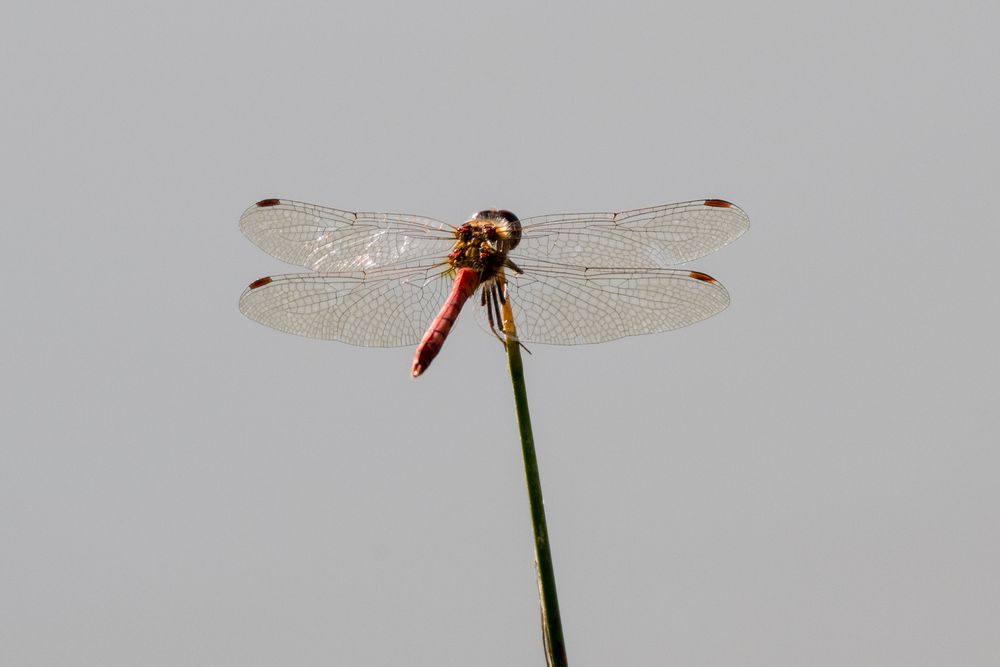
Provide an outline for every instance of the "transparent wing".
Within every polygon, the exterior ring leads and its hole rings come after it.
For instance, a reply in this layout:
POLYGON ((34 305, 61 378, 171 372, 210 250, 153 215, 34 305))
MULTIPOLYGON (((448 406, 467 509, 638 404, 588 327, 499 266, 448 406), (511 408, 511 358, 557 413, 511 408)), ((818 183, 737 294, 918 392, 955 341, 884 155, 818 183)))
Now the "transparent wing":
POLYGON ((448 224, 429 218, 404 214, 358 213, 287 200, 267 199, 251 206, 241 215, 240 226, 244 234, 262 250, 288 263, 299 265, 318 272, 339 272, 363 270, 386 266, 414 266, 444 259, 455 239, 448 224))
POLYGON ((665 269, 598 269, 579 267, 526 264, 523 275, 507 275, 509 290, 519 338, 525 342, 552 344, 585 344, 602 342, 629 336, 657 333, 690 325, 719 313, 729 305, 729 296, 724 287, 708 275, 692 271, 665 269))
POLYGON ((560 214, 522 219, 522 240, 510 254, 511 259, 520 265, 520 260, 542 260, 580 266, 603 267, 640 267, 663 268, 687 262, 715 251, 736 239, 749 228, 749 218, 741 208, 722 200, 706 199, 613 213, 560 214))
POLYGON ((289 274, 262 278, 250 284, 240 298, 240 309, 249 318, 278 330, 309 337, 336 340, 359 346, 382 347, 408 346, 418 343, 434 316, 444 303, 451 286, 451 280, 437 269, 389 268, 358 272, 289 274))

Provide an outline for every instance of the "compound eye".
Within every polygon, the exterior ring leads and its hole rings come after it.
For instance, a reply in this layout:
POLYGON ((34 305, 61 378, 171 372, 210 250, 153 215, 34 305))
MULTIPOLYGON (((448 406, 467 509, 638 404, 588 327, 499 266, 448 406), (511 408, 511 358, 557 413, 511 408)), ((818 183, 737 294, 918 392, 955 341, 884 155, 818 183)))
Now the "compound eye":
POLYGON ((502 239, 497 248, 503 252, 507 252, 515 247, 521 239, 521 225, 517 216, 508 210, 500 209, 485 209, 476 213, 473 219, 481 221, 490 221, 496 223, 497 228, 494 233, 502 239))
POLYGON ((472 218, 476 220, 491 220, 499 222, 514 223, 519 221, 518 217, 510 211, 502 209, 485 209, 477 212, 472 218))
POLYGON ((510 224, 516 223, 520 222, 519 221, 518 217, 510 211, 502 209, 494 210, 493 213, 496 219, 501 219, 505 221, 510 224))
POLYGON ((495 213, 498 219, 503 221, 502 225, 504 241, 502 244, 502 251, 508 252, 517 246, 521 239, 521 233, 522 227, 520 222, 516 215, 509 211, 505 210, 497 210, 495 213))

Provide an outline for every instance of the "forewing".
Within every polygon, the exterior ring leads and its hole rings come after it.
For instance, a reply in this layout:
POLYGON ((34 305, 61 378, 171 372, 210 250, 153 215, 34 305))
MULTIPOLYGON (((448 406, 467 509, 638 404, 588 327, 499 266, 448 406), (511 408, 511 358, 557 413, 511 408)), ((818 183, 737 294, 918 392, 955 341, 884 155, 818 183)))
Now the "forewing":
POLYGON ((240 226, 244 234, 262 250, 288 263, 299 265, 318 272, 346 272, 392 266, 418 266, 443 261, 455 240, 450 227, 436 220, 415 215, 375 213, 357 213, 287 200, 267 199, 250 207, 241 215, 240 226))
POLYGON ((613 213, 560 214, 528 218, 522 221, 522 237, 520 243, 509 255, 516 262, 534 260, 581 266, 624 268, 663 268, 687 262, 713 252, 736 239, 749 228, 749 218, 741 208, 722 200, 707 199, 613 213))
POLYGON ((309 337, 334 340, 360 346, 389 347, 414 345, 418 342, 447 297, 452 282, 440 272, 402 268, 392 268, 357 272, 289 274, 262 278, 250 284, 240 298, 240 309, 247 317, 278 330, 309 337))
POLYGON ((690 325, 720 312, 729 305, 729 295, 722 285, 709 276, 698 272, 667 269, 621 270, 525 265, 523 275, 508 275, 509 292, 519 338, 525 342, 567 345, 597 343, 629 336, 657 333, 690 325))

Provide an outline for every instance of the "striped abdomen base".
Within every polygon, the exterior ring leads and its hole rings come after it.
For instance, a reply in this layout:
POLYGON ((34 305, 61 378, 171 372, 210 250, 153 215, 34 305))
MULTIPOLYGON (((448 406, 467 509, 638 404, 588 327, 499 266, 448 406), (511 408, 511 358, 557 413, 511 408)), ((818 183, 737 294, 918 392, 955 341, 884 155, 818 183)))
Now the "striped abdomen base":
POLYGON ((480 279, 477 272, 469 268, 462 268, 457 271, 452 290, 446 302, 431 324, 418 346, 413 360, 412 375, 416 377, 423 373, 440 351, 465 302, 469 299, 480 285, 480 279))

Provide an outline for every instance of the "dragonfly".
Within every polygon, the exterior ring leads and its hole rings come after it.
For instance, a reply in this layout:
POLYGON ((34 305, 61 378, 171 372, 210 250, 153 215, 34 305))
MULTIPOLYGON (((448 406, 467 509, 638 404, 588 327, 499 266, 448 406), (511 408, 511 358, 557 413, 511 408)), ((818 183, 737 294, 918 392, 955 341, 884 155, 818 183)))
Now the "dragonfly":
POLYGON ((464 305, 478 294, 480 319, 501 341, 501 307, 512 308, 519 343, 570 345, 596 343, 632 336, 663 332, 696 323, 724 310, 730 302, 727 290, 709 274, 675 267, 720 249, 742 235, 749 227, 748 215, 736 205, 722 199, 705 199, 616 212, 554 214, 521 219, 506 209, 481 209, 457 227, 428 217, 405 214, 354 212, 272 197, 255 203, 241 215, 240 228, 250 241, 279 260, 309 269, 304 273, 265 276, 250 283, 240 298, 240 310, 249 318, 283 332, 370 347, 417 346, 411 368, 412 376, 421 376, 441 350, 464 305))

